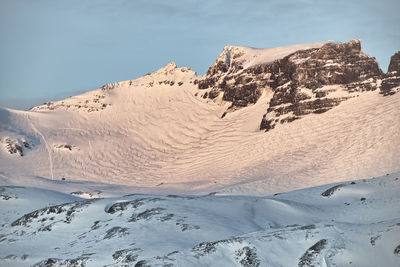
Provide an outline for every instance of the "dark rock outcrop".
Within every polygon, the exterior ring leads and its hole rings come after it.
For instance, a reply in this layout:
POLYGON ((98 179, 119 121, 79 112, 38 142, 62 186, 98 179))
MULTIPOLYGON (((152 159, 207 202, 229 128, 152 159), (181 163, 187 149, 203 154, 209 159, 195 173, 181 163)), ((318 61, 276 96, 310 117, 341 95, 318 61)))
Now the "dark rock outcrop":
POLYGON ((134 213, 129 220, 129 222, 135 222, 141 220, 150 220, 153 216, 158 215, 163 211, 166 210, 163 208, 151 208, 153 209, 148 209, 138 214, 134 213))
POLYGON ((7 151, 11 154, 17 154, 21 156, 24 156, 23 150, 23 146, 17 141, 19 140, 11 140, 10 138, 6 138, 1 141, 1 142, 5 147, 7 151))
POLYGON ((28 226, 28 227, 34 224, 38 227, 38 231, 51 231, 53 224, 62 222, 70 224, 72 220, 76 213, 81 212, 84 208, 88 206, 92 203, 96 201, 94 198, 86 200, 58 205, 48 207, 34 211, 24 215, 13 222, 11 224, 12 227, 21 226, 25 227, 28 226), (55 219, 57 215, 57 221, 55 219))
POLYGON ((316 259, 321 252, 325 247, 327 243, 327 241, 326 239, 322 239, 316 243, 307 250, 300 259, 299 263, 298 264, 299 267, 312 266, 317 266, 315 262, 316 259))
POLYGON ((130 201, 123 202, 119 202, 115 203, 108 207, 106 207, 105 212, 108 213, 113 214, 117 212, 122 212, 130 207, 131 207, 134 209, 135 209, 144 204, 144 198, 140 198, 142 199, 137 199, 130 201))
POLYGON ((12 139, 8 137, 5 137, 0 140, 0 145, 3 145, 6 150, 7 151, 11 154, 15 154, 21 156, 21 157, 25 155, 25 153, 29 151, 30 150, 32 150, 35 145, 30 139, 29 143, 26 139, 12 139))
POLYGON ((255 248, 251 248, 247 246, 244 247, 236 252, 237 260, 241 260, 238 262, 244 267, 256 267, 260 266, 260 261, 257 257, 256 250, 255 248))
POLYGON ((124 227, 115 226, 117 227, 113 227, 107 230, 105 235, 104 238, 105 239, 110 239, 115 237, 119 238, 124 236, 129 235, 129 233, 128 228, 124 227))
POLYGON ((381 88, 381 93, 385 96, 393 95, 394 94, 400 90, 398 87, 400 87, 400 51, 391 57, 391 59, 387 73, 382 81, 381 88))
POLYGON ((81 256, 76 258, 70 259, 64 259, 66 260, 55 258, 49 258, 37 263, 32 266, 34 267, 41 267, 60 266, 86 266, 89 261, 90 261, 90 257, 86 256, 81 256))
POLYGON ((138 248, 134 248, 132 249, 124 249, 116 251, 112 256, 114 260, 115 260, 119 263, 128 264, 126 265, 136 262, 137 258, 139 257, 138 252, 141 250, 138 248))
POLYGON ((334 186, 328 189, 321 194, 324 197, 330 197, 337 191, 341 188, 347 185, 343 184, 340 184, 335 186, 334 186))
POLYGON ((394 250, 394 254, 399 255, 400 255, 400 245, 398 245, 394 250))
MULTIPOLYGON (((225 47, 221 55, 217 59, 215 63, 210 67, 204 79, 196 81, 198 82, 199 89, 206 89, 211 88, 208 94, 209 98, 213 99, 219 96, 223 91, 223 100, 232 102, 232 107, 238 106, 241 107, 246 106, 250 103, 255 103, 261 95, 262 91, 261 88, 265 87, 266 84, 263 77, 256 77, 256 74, 252 74, 249 70, 244 68, 245 61, 242 57, 245 53, 236 47, 225 47)), ((259 73, 263 75, 265 73, 259 73)))

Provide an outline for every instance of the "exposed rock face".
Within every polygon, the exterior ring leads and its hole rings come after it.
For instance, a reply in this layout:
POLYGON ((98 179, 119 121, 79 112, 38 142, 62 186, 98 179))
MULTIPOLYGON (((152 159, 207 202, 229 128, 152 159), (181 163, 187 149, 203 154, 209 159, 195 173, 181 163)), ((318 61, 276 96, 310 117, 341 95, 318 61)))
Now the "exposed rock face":
POLYGON ((391 61, 388 68, 388 72, 399 72, 400 70, 400 51, 399 51, 391 57, 391 61))
POLYGON ((274 92, 272 99, 260 125, 260 129, 268 130, 274 128, 277 122, 283 123, 292 121, 300 118, 305 115, 312 113, 323 113, 351 97, 351 93, 375 90, 378 88, 378 81, 383 74, 375 60, 364 54, 361 50, 361 45, 359 41, 355 40, 344 44, 335 44, 329 43, 318 49, 299 51, 273 63, 279 65, 280 73, 273 73, 274 82, 270 85, 274 92), (329 93, 341 91, 340 96, 330 97, 329 93))
POLYGON ((326 239, 322 239, 316 243, 307 250, 300 259, 300 260, 298 264, 299 267, 308 266, 315 266, 318 264, 314 262, 318 256, 321 252, 326 246, 327 245, 327 241, 326 239))
POLYGON ((233 102, 228 111, 257 102, 264 89, 272 90, 273 94, 260 125, 260 129, 269 130, 274 128, 277 123, 287 123, 311 113, 322 113, 338 105, 343 101, 365 91, 372 91, 378 89, 382 81, 381 93, 385 95, 395 94, 392 89, 400 84, 400 54, 393 55, 388 74, 384 75, 375 59, 368 56, 362 52, 360 40, 353 40, 343 44, 335 43, 327 43, 320 47, 303 50, 299 50, 284 57, 270 62, 249 65, 243 51, 237 47, 226 47, 222 53, 208 71, 203 80, 198 81, 199 89, 210 89, 206 97, 213 98, 223 94, 222 100, 233 102))
POLYGON ((400 89, 395 87, 400 87, 400 51, 391 57, 391 59, 387 74, 386 73, 385 77, 382 82, 381 89, 381 93, 385 96, 392 95, 399 91, 400 89))
POLYGON ((262 88, 266 88, 269 74, 255 71, 251 68, 244 69, 245 60, 242 56, 246 53, 237 47, 225 47, 223 53, 218 57, 216 61, 209 69, 204 80, 198 80, 199 89, 203 89, 212 88, 207 96, 212 99, 217 97, 223 91, 223 100, 232 102, 232 107, 237 106, 241 107, 251 103, 255 103, 261 95, 262 88))
POLYGON ((11 154, 15 154, 20 156, 24 156, 24 152, 28 150, 31 150, 34 145, 32 141, 28 142, 27 140, 23 139, 11 139, 8 137, 3 137, 0 141, 0 145, 4 146, 5 149, 11 154))

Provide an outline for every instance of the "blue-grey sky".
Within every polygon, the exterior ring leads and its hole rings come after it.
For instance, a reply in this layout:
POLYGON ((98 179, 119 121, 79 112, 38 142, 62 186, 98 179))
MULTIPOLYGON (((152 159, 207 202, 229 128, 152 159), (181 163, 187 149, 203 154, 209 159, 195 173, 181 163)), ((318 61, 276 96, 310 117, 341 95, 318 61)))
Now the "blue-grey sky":
POLYGON ((63 0, 0 0, 0 106, 23 109, 51 100, 55 100, 97 88, 106 83, 136 78, 161 67, 172 60, 179 66, 187 66, 201 74, 205 73, 225 45, 240 45, 256 47, 270 47, 330 40, 345 41, 352 39, 361 39, 365 53, 376 57, 385 73, 391 56, 400 49, 400 0, 271 0, 267 1, 257 0, 131 0, 63 0))

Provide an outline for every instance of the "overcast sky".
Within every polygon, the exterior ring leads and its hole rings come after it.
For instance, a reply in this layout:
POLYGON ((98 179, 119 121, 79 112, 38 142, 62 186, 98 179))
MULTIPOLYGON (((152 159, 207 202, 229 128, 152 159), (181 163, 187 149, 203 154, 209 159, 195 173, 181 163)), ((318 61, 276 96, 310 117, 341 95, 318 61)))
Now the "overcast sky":
POLYGON ((100 0, 0 0, 0 106, 22 109, 48 101, 59 99, 97 88, 106 83, 136 78, 161 67, 173 60, 179 66, 187 66, 201 74, 205 73, 225 45, 240 45, 256 47, 271 47, 331 40, 345 42, 352 39, 361 39, 364 51, 369 55, 376 57, 385 73, 391 56, 400 49, 400 0, 274 0, 270 1, 254 0, 185 0, 114 0, 110 1, 100 0))

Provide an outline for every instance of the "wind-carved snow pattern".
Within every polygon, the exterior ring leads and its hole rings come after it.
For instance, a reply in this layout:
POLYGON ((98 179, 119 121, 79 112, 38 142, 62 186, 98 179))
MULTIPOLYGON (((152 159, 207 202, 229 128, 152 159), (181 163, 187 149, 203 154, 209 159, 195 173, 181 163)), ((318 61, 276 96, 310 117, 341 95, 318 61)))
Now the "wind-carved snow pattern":
POLYGON ((388 74, 383 74, 374 59, 361 52, 361 42, 355 40, 344 44, 328 42, 264 49, 228 46, 204 76, 197 76, 195 72, 172 62, 160 69, 137 79, 108 84, 96 90, 56 102, 26 111, 0 110, 0 136, 16 140, 35 139, 36 149, 25 149, 23 158, 11 153, 3 145, 0 151, 0 182, 22 185, 40 180, 43 185, 53 187, 58 180, 71 192, 89 193, 88 188, 77 188, 72 184, 82 180, 96 183, 94 190, 102 191, 101 184, 122 184, 146 193, 211 193, 264 195, 326 183, 380 175, 398 170, 400 156, 399 115, 399 96, 395 82, 398 71, 398 56, 393 56, 388 74))

